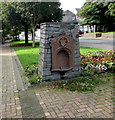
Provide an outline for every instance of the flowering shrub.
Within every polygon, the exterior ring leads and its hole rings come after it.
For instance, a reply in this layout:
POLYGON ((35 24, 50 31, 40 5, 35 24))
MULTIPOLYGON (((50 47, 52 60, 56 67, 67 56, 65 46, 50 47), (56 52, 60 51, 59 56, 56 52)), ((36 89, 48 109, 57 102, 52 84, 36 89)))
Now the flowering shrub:
POLYGON ((101 72, 105 72, 109 70, 113 69, 114 65, 113 67, 114 61, 115 56, 114 55, 115 51, 113 50, 109 50, 111 51, 104 52, 100 51, 91 53, 90 51, 87 55, 81 55, 81 63, 82 69, 81 67, 82 71, 84 69, 97 70, 101 72))

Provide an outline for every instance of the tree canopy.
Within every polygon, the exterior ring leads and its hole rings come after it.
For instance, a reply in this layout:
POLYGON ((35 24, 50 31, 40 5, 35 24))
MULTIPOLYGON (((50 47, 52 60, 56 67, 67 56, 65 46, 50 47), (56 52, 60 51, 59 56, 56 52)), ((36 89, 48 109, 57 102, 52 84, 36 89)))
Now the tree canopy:
POLYGON ((103 26, 103 31, 108 31, 112 28, 110 28, 113 24, 114 22, 115 24, 115 18, 113 17, 115 8, 113 4, 115 3, 103 2, 86 2, 83 6, 78 14, 78 16, 82 18, 83 20, 82 22, 81 20, 81 25, 99 25, 103 26))
POLYGON ((16 31, 18 31, 17 28, 21 30, 24 29, 25 33, 25 43, 28 43, 28 30, 31 30, 33 34, 33 39, 35 39, 34 36, 34 34, 36 27, 39 27, 39 24, 43 22, 57 22, 61 21, 63 14, 63 12, 61 8, 59 8, 61 4, 58 2, 14 2, 10 3, 6 2, 4 3, 2 3, 2 20, 5 26, 3 26, 3 30, 7 29, 6 26, 6 25, 10 27, 10 29, 16 29, 16 31), (5 20, 6 22, 6 23, 4 22, 5 20))
POLYGON ((115 16, 115 3, 110 3, 108 6, 110 13, 112 16, 115 16))

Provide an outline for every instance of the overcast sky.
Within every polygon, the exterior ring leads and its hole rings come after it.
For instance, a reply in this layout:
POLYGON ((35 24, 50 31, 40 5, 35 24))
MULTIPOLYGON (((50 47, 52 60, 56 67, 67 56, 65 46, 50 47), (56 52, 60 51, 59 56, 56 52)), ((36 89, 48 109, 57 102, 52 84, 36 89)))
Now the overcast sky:
POLYGON ((63 8, 63 10, 69 10, 73 12, 74 13, 76 13, 75 8, 81 8, 86 1, 87 0, 59 0, 61 3, 61 8, 63 8))

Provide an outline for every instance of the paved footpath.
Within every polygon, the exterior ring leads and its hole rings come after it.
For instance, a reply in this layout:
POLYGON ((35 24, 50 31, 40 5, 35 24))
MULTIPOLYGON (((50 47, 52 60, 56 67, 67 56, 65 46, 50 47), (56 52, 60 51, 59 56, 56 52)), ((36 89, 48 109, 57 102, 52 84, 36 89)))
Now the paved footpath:
POLYGON ((8 45, 10 44, 6 44, 2 46, 2 118, 22 118, 22 114, 21 109, 19 98, 18 92, 16 84, 15 72, 13 65, 12 57, 13 55, 8 45))
POLYGON ((107 82, 107 84, 96 87, 95 91, 93 92, 81 92, 83 93, 77 92, 70 92, 66 90, 53 89, 45 88, 39 88, 35 89, 36 93, 36 97, 37 96, 39 101, 43 108, 46 118, 110 118, 107 120, 112 120, 113 116, 113 106, 112 97, 113 99, 112 90, 112 83, 108 84, 107 82))
MULTIPOLYGON (((1 103, 2 104, 0 108, 1 112, 1 118, 40 118, 44 117, 44 114, 41 106, 35 95, 33 90, 31 89, 28 90, 24 85, 23 82, 23 74, 19 65, 19 64, 17 65, 18 61, 19 62, 15 53, 12 48, 11 48, 9 43, 7 43, 2 46, 2 62, 0 62, 1 65, 2 63, 2 79, 0 79, 0 85, 3 85, 2 86, 2 97, 0 97, 1 103)), ((1 89, 0 90, 1 92, 1 89)), ((1 88, 1 86, 0 87, 1 88)))
POLYGON ((48 87, 31 88, 27 88, 25 84, 26 80, 23 74, 22 73, 22 69, 15 53, 11 47, 10 48, 8 43, 2 46, 2 51, 0 51, 0 58, 2 54, 2 63, 0 60, 0 66, 2 66, 2 70, 1 68, 0 71, 2 74, 0 81, 0 117, 3 118, 110 118, 107 120, 112 120, 113 116, 113 104, 112 99, 113 101, 113 95, 112 82, 105 84, 101 86, 97 86, 95 91, 93 92, 87 92, 83 93, 77 92, 71 92, 64 90, 52 89, 46 88, 48 87))

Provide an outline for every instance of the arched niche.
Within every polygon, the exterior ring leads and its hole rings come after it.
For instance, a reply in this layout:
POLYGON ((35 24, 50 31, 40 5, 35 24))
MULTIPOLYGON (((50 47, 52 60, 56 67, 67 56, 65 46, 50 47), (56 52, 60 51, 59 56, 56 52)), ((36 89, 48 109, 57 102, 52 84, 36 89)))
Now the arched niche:
POLYGON ((54 40, 51 41, 52 53, 52 71, 68 71, 74 67, 74 39, 72 37, 64 35, 59 35, 61 36, 58 36, 52 39, 54 40))
POLYGON ((64 50, 60 50, 57 54, 56 59, 57 59, 56 63, 57 65, 57 69, 64 70, 70 68, 70 62, 69 58, 70 60, 69 56, 68 52, 67 52, 64 50))

